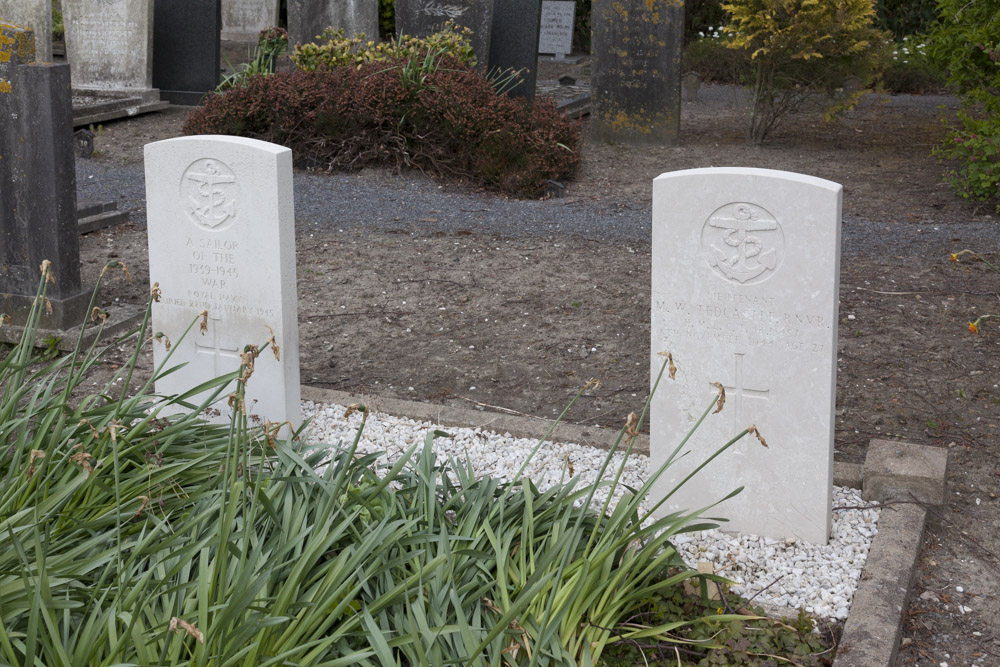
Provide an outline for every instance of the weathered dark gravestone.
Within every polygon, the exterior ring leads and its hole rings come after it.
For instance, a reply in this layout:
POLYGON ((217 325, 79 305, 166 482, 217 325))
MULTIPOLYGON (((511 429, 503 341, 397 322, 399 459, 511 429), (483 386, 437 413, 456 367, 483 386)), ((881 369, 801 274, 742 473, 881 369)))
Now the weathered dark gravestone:
POLYGON ((35 36, 35 51, 36 59, 42 61, 50 61, 52 57, 52 0, 0 0, 0 20, 25 27, 30 28, 35 36))
POLYGON ((512 69, 520 71, 519 78, 520 82, 508 89, 508 94, 533 99, 535 94, 537 66, 537 58, 541 4, 540 0, 501 0, 496 6, 494 14, 489 53, 488 72, 493 73, 512 69))
POLYGON ((346 36, 351 37, 362 32, 368 40, 378 41, 378 0, 288 0, 288 23, 289 41, 292 45, 313 42, 326 28, 343 29, 346 36))
POLYGON ((592 8, 592 51, 595 55, 592 73, 592 134, 599 139, 637 144, 672 144, 678 140, 680 113, 680 75, 683 33, 683 4, 678 0, 594 0, 592 8))
POLYGON ((76 195, 70 96, 70 73, 68 64, 35 63, 33 34, 30 30, 0 22, 0 311, 9 315, 15 326, 24 325, 34 300, 41 277, 41 263, 50 260, 54 282, 48 285, 48 308, 43 309, 41 328, 67 330, 84 322, 91 291, 81 288, 76 205, 76 195))
POLYGON ((471 43, 480 64, 488 63, 494 13, 494 0, 398 0, 395 7, 397 33, 421 37, 427 36, 438 32, 446 21, 452 20, 459 26, 469 28, 473 33, 471 43))
POLYGON ((205 93, 215 90, 220 78, 220 66, 221 0, 159 0, 154 4, 153 59, 152 79, 154 87, 159 89, 161 99, 175 104, 188 105, 198 105, 205 93))

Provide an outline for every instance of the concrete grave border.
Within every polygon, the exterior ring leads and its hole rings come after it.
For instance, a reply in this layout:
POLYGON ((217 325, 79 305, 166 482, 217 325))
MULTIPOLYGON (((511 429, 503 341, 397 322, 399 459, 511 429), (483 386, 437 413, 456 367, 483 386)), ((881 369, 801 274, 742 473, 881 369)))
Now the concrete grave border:
MULTIPOLYGON (((873 439, 870 443, 865 465, 834 462, 834 484, 861 489, 865 500, 883 503, 900 502, 882 508, 878 526, 833 662, 834 667, 868 667, 893 664, 899 647, 904 616, 911 591, 927 515, 924 505, 940 504, 946 494, 947 450, 904 442, 873 439)), ((342 405, 361 403, 376 411, 417 420, 429 421, 445 427, 484 428, 518 437, 539 438, 553 425, 551 420, 511 413, 507 415, 481 405, 478 410, 315 388, 302 385, 301 400, 342 405)), ((549 439, 554 441, 571 442, 608 450, 617 436, 617 430, 558 423, 549 439)), ((649 455, 649 436, 641 435, 636 438, 635 452, 649 455)))

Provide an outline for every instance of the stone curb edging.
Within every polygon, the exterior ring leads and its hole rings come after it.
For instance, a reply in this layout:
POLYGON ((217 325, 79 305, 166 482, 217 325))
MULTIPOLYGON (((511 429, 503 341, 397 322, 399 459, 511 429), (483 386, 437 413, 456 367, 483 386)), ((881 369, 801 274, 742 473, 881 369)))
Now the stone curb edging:
MULTIPOLYGON (((940 503, 944 495, 948 450, 895 441, 871 440, 865 465, 834 462, 834 484, 862 489, 865 499, 881 502, 904 499, 903 504, 889 505, 882 509, 876 533, 833 662, 833 667, 873 667, 893 664, 899 647, 903 621, 917 564, 927 512, 922 505, 940 503)), ((445 427, 482 428, 527 438, 540 438, 552 427, 550 440, 583 444, 608 450, 619 434, 611 429, 563 423, 557 424, 541 418, 373 396, 362 396, 339 391, 302 386, 302 399, 320 403, 349 404, 362 403, 374 411, 435 423, 445 427)), ((638 435, 634 451, 649 455, 649 436, 638 435)))

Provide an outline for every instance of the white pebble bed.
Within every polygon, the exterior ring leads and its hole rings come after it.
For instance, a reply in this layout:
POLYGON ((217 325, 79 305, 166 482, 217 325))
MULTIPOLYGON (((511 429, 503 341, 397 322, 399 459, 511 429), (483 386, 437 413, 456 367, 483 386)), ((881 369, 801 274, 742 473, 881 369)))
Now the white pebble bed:
MULTIPOLYGON (((877 531, 878 509, 835 509, 863 505, 859 490, 834 486, 832 535, 828 545, 816 546, 798 541, 783 541, 713 530, 676 536, 672 541, 692 568, 699 561, 711 561, 717 573, 734 582, 733 590, 756 603, 804 610, 814 616, 845 620, 874 535, 877 531)), ((422 445, 428 430, 437 429, 450 433, 450 438, 438 437, 433 443, 439 459, 453 458, 470 462, 476 475, 510 480, 539 441, 479 429, 445 427, 374 412, 368 419, 358 453, 384 452, 378 462, 387 465, 415 444, 422 445)), ((523 473, 542 490, 567 479, 570 467, 579 484, 597 482, 597 472, 607 453, 603 450, 571 443, 545 443, 523 473)), ((303 401, 303 417, 313 417, 308 436, 309 442, 350 445, 362 420, 359 412, 344 420, 344 406, 303 401)), ((622 482, 637 489, 646 478, 647 457, 635 454, 625 464, 622 482)), ((612 479, 623 457, 620 453, 615 455, 604 478, 612 479)), ((598 489, 594 503, 600 506, 607 497, 607 489, 598 489)))

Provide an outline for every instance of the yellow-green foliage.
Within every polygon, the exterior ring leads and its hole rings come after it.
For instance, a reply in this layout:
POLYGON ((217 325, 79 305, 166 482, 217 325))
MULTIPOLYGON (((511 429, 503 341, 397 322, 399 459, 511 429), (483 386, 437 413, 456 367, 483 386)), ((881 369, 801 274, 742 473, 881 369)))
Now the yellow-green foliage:
POLYGON ((296 45, 290 58, 297 68, 306 71, 329 70, 345 66, 353 66, 358 68, 367 63, 401 59, 424 59, 430 54, 435 58, 450 56, 470 65, 476 65, 475 55, 469 40, 472 32, 467 28, 459 28, 450 20, 440 32, 423 38, 402 35, 398 40, 378 43, 367 39, 363 33, 352 37, 346 37, 343 30, 326 29, 319 43, 296 45))
POLYGON ((873 26, 876 15, 875 0, 731 0, 722 6, 730 15, 730 22, 724 29, 728 36, 727 47, 747 52, 750 58, 753 105, 747 140, 758 145, 782 117, 791 112, 818 105, 829 117, 856 104, 878 73, 885 59, 888 37, 873 26), (844 94, 842 89, 846 78, 856 76, 860 84, 858 92, 844 94))

